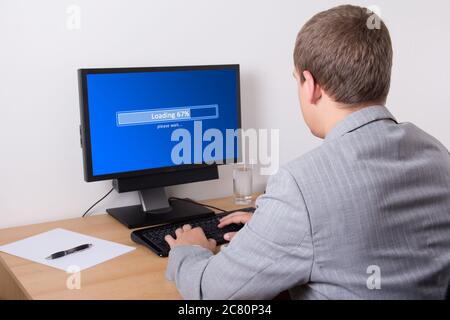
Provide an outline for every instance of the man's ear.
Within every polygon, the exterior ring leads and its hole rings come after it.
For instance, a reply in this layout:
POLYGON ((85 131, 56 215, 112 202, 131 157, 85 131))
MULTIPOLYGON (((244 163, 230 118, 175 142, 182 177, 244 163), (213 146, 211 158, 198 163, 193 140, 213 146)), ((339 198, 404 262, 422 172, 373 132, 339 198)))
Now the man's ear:
POLYGON ((320 87, 316 82, 313 76, 309 71, 305 70, 302 74, 305 80, 303 84, 304 85, 306 90, 308 102, 312 104, 317 104, 320 99, 321 99, 322 95, 322 91, 320 87))

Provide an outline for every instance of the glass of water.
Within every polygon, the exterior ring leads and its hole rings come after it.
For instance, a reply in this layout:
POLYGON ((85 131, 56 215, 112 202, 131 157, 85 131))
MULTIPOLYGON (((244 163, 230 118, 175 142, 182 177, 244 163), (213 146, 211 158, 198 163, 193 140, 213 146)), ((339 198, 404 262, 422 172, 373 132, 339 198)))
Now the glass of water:
POLYGON ((233 188, 234 192, 235 204, 242 205, 250 204, 252 200, 252 188, 253 180, 252 167, 247 164, 236 164, 233 170, 233 188))

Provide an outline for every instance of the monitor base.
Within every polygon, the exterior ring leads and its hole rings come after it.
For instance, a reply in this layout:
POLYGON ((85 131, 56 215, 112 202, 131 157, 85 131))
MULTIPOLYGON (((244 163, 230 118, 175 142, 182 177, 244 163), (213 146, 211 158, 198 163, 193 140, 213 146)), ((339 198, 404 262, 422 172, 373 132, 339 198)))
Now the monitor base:
POLYGON ((128 228, 132 229, 162 224, 175 222, 213 215, 215 212, 203 206, 180 200, 170 200, 170 209, 159 213, 154 212, 150 213, 144 211, 142 205, 135 205, 131 206, 107 209, 108 214, 113 217, 128 228))

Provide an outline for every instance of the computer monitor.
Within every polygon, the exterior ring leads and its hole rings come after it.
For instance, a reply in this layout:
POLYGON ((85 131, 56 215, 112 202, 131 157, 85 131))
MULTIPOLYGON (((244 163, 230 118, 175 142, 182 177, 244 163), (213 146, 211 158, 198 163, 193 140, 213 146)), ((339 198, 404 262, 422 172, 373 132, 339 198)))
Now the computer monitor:
POLYGON ((119 192, 139 191, 141 205, 110 209, 106 211, 129 228, 134 228, 164 223, 212 213, 210 209, 188 201, 167 199, 164 187, 174 185, 214 179, 218 178, 217 164, 238 162, 240 158, 240 143, 239 130, 241 126, 239 65, 216 65, 206 66, 88 69, 78 69, 79 82, 81 123, 80 128, 81 145, 83 150, 84 176, 87 182, 112 179, 114 188, 119 192))

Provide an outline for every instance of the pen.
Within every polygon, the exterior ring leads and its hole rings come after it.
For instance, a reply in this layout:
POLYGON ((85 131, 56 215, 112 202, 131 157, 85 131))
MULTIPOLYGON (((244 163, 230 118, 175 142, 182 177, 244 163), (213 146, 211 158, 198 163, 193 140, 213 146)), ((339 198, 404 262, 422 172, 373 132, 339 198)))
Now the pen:
POLYGON ((84 244, 67 250, 57 252, 52 254, 46 258, 47 260, 51 260, 63 257, 67 255, 82 251, 88 249, 94 245, 91 244, 84 244))

